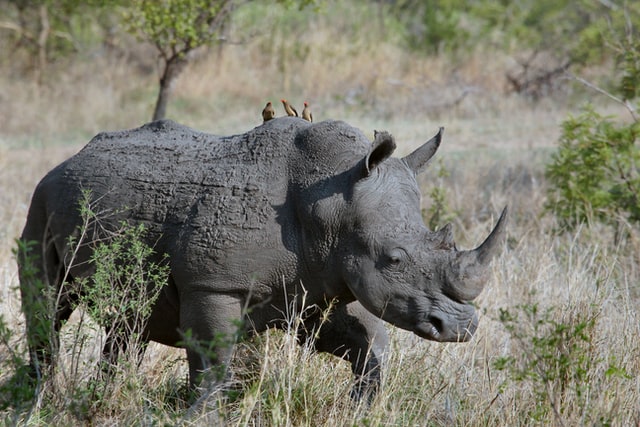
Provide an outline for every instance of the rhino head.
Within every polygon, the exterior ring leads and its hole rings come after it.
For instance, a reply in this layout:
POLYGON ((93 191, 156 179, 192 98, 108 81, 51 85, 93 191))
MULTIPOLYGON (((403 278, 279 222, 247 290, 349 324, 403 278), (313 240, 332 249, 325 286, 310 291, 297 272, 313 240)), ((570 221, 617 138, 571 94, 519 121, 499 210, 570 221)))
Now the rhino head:
POLYGON ((341 269, 342 278, 354 296, 366 309, 393 325, 413 332, 423 338, 444 342, 469 340, 477 329, 478 318, 471 302, 480 294, 488 278, 490 261, 504 239, 507 208, 504 209, 494 229, 482 244, 475 249, 459 251, 454 243, 450 224, 435 232, 430 231, 424 224, 421 214, 420 200, 421 196, 415 177, 423 170, 439 146, 442 134, 442 127, 437 135, 412 153, 401 159, 390 157, 396 147, 393 137, 385 132, 378 132, 367 156, 360 164, 361 176, 354 184, 347 210, 348 225, 344 227, 341 239, 350 247, 342 252, 341 269))

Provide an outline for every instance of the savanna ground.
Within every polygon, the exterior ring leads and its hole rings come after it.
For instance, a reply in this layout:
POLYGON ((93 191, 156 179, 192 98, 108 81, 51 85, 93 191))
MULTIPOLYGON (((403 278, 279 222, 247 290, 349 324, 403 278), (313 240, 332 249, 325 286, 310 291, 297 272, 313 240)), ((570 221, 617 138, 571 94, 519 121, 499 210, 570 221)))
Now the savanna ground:
MULTIPOLYGON (((219 401, 217 421, 232 425, 280 426, 287 425, 566 425, 636 425, 640 424, 640 354, 638 232, 630 226, 628 239, 616 243, 611 230, 598 224, 558 233, 555 218, 544 211, 545 189, 544 165, 557 145, 561 121, 587 98, 613 115, 625 113, 597 95, 566 81, 561 92, 535 102, 506 91, 504 75, 514 64, 512 57, 487 49, 469 53, 463 60, 413 55, 378 37, 349 35, 344 20, 333 26, 322 13, 308 25, 301 45, 281 30, 207 52, 189 66, 177 83, 167 116, 192 127, 218 134, 242 133, 261 123, 260 110, 269 99, 283 115, 279 100, 284 97, 300 108, 305 100, 311 103, 315 120, 342 119, 372 136, 374 129, 391 131, 398 143, 397 155, 404 155, 445 126, 443 145, 427 173, 420 178, 426 219, 433 218, 434 188, 444 192, 445 209, 435 222, 453 221, 458 248, 473 248, 488 234, 503 206, 509 205, 508 238, 500 256, 493 262, 491 279, 476 302, 481 320, 476 336, 467 344, 431 343, 389 325, 392 345, 381 391, 369 409, 354 406, 348 397, 353 378, 345 362, 298 347, 290 336, 272 332, 239 346, 232 368, 234 389, 219 401)), ((140 126, 150 118, 157 85, 152 53, 142 44, 98 52, 94 57, 53 65, 48 84, 40 85, 11 73, 7 64, 0 76, 0 311, 12 333, 0 345, 0 380, 6 384, 16 373, 10 357, 26 355, 16 267, 12 251, 23 226, 31 194, 39 179, 52 167, 80 149, 96 132, 140 126)), ((90 329, 79 345, 75 326, 85 321, 80 309, 66 326, 59 375, 42 390, 38 399, 2 388, 0 418, 6 424, 107 425, 198 424, 212 421, 211 414, 188 414, 184 352, 152 344, 139 368, 128 369, 103 394, 90 387, 101 337, 90 329)), ((348 10, 353 19, 378 19, 348 10)))

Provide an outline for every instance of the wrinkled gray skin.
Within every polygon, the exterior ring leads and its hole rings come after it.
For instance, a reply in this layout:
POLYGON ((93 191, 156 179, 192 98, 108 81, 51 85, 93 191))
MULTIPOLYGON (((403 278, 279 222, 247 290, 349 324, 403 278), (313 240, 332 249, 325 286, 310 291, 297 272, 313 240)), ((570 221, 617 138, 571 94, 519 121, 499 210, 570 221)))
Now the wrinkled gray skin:
MULTIPOLYGON (((380 366, 389 341, 381 319, 432 341, 469 341, 479 322, 471 302, 480 292, 487 278, 487 266, 504 233, 504 213, 490 237, 475 251, 457 251, 448 226, 435 233, 428 230, 421 219, 420 195, 416 177, 439 147, 441 132, 406 158, 391 158, 396 143, 387 132, 377 132, 373 144, 358 130, 338 120, 313 124, 297 118, 278 118, 241 135, 223 137, 202 133, 167 120, 155 122, 134 130, 99 134, 76 155, 49 172, 36 188, 21 239, 37 242, 33 254, 44 254, 36 267, 42 280, 60 294, 55 330, 70 316, 78 296, 72 280, 90 276, 91 243, 83 245, 71 266, 64 265, 69 258, 68 237, 76 235, 81 223, 78 207, 84 190, 91 190, 94 211, 102 213, 101 227, 88 233, 96 241, 102 230, 117 229, 120 220, 146 225, 146 241, 157 251, 156 263, 167 253, 171 271, 144 332, 145 339, 174 346, 184 341, 184 332, 189 330, 195 339, 207 341, 224 334, 235 337, 240 318, 249 333, 284 326, 283 317, 292 301, 306 292, 306 304, 318 306, 307 314, 300 335, 301 342, 319 326, 321 310, 333 299, 339 301, 328 323, 323 325, 314 344, 318 351, 330 352, 349 361, 357 378, 355 395, 373 395, 380 381, 380 366), (62 272, 70 266, 66 285, 61 283, 62 272)), ((37 308, 40 297, 21 266, 21 286, 32 364, 38 368, 50 362, 52 343, 39 334, 37 308)), ((209 368, 227 365, 232 348, 218 348, 213 359, 203 358, 194 348, 186 348, 191 384, 197 386, 203 378, 213 381, 209 368)), ((113 359, 112 342, 104 349, 113 359)))

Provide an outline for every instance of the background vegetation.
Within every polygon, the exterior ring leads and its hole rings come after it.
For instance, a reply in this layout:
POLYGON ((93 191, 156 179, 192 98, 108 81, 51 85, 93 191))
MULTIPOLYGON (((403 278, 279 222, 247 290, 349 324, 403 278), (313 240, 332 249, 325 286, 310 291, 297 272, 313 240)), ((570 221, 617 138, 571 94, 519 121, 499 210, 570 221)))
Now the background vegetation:
MULTIPOLYGON (((50 0, 0 1, 0 207, 0 419, 6 424, 192 424, 219 422, 236 425, 633 425, 640 423, 640 349, 638 240, 638 97, 640 89, 640 5, 635 2, 597 1, 443 1, 439 0, 347 1, 218 2, 205 11, 202 1, 145 2, 50 0), (390 326, 392 349, 381 394, 369 409, 354 406, 348 397, 352 379, 345 362, 298 347, 290 334, 269 333, 239 346, 232 368, 234 386, 212 409, 197 413, 189 410, 184 353, 153 344, 140 364, 133 360, 105 384, 97 375, 96 361, 105 337, 84 310, 78 310, 63 330, 61 365, 56 377, 36 389, 24 377, 25 342, 13 251, 25 219, 31 192, 44 173, 77 150, 99 131, 136 127, 153 118, 169 62, 174 56, 181 66, 172 79, 165 116, 196 128, 220 134, 240 133, 260 124, 263 104, 285 98, 298 106, 309 100, 316 120, 343 119, 373 136, 373 129, 387 129, 396 136, 400 156, 427 140, 442 124, 446 129, 439 160, 421 180, 425 221, 434 228, 452 220, 459 247, 472 247, 486 235, 502 205, 510 206, 509 238, 501 258, 494 262, 492 279, 477 302, 482 320, 476 337, 468 344, 429 343, 390 326), (214 27, 203 13, 220 11, 223 4, 226 18, 214 27), (172 20, 149 5, 172 5, 172 20)), ((142 230, 123 230, 123 236, 134 240, 142 230)), ((118 246, 109 246, 106 253, 118 254, 118 246)), ((101 313, 112 313, 111 300, 101 313)))

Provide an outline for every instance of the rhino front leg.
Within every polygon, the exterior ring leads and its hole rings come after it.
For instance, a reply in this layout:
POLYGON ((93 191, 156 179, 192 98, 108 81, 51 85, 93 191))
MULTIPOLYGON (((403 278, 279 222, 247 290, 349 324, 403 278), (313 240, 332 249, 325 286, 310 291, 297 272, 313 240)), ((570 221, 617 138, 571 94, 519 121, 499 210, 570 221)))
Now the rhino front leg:
POLYGON ((194 388, 199 386, 209 391, 213 390, 217 384, 223 381, 226 375, 226 369, 231 359, 233 348, 241 329, 242 304, 241 299, 237 296, 207 292, 194 292, 180 299, 180 328, 183 334, 183 345, 186 349, 189 368, 189 374, 190 386, 194 388))
POLYGON ((299 338, 306 339, 308 334, 320 327, 317 337, 314 343, 316 351, 331 353, 350 362, 356 381, 351 393, 353 399, 359 401, 366 397, 368 403, 372 402, 380 386, 382 368, 388 348, 389 340, 386 330, 382 321, 368 311, 357 301, 349 304, 336 307, 327 321, 319 326, 320 317, 313 319, 315 325, 305 322, 306 330, 301 333, 299 338))

